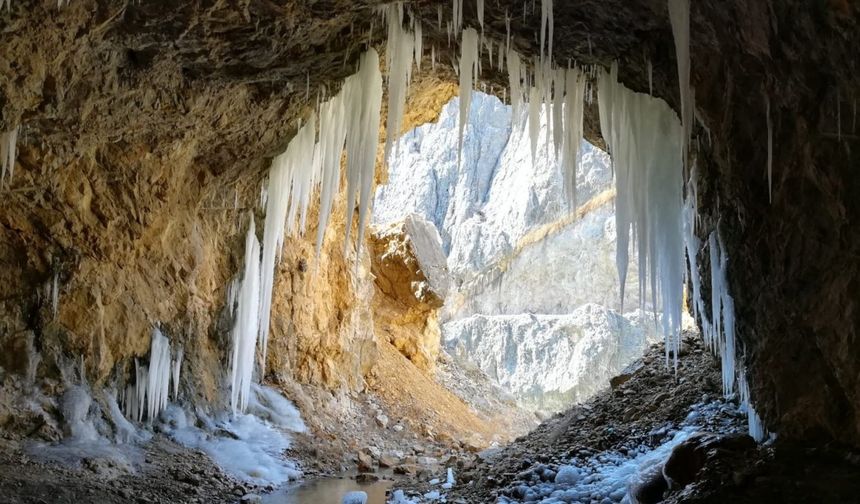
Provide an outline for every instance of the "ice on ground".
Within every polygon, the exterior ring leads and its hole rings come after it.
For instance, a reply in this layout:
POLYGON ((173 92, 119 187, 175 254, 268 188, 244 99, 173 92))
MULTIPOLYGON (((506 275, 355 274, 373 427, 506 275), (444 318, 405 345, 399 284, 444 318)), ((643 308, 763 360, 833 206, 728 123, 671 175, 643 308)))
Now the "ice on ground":
POLYGON ((240 414, 213 419, 198 411, 197 418, 204 427, 200 428, 190 422, 185 412, 177 406, 170 406, 164 415, 165 431, 176 441, 185 446, 202 450, 222 469, 233 476, 248 482, 264 485, 268 484, 277 485, 299 478, 302 474, 295 462, 284 457, 284 451, 291 446, 291 438, 288 432, 303 432, 306 428, 294 406, 272 389, 255 384, 248 409, 261 416, 253 414, 240 414))
POLYGON ((368 497, 366 492, 362 491, 353 491, 348 493, 344 496, 342 500, 342 504, 366 504, 368 497))

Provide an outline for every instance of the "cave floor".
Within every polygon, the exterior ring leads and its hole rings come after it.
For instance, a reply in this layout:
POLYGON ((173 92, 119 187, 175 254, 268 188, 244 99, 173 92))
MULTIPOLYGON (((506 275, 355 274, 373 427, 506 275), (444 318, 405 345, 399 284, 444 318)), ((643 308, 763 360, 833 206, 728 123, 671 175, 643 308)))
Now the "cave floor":
MULTIPOLYGON (((843 447, 784 442, 778 439, 757 446, 746 435, 746 416, 735 407, 732 401, 722 401, 720 366, 697 338, 688 337, 683 344, 677 376, 666 367, 662 344, 655 345, 608 389, 589 400, 547 420, 534 430, 502 448, 483 452, 470 463, 462 464, 454 488, 446 494, 448 502, 475 503, 532 501, 522 493, 524 486, 537 484, 536 468, 551 468, 601 457, 606 453, 632 454, 640 447, 655 448, 670 437, 669 433, 703 411, 711 411, 693 422, 702 425, 700 432, 713 433, 729 441, 708 450, 702 460, 681 459, 694 480, 686 485, 676 485, 662 498, 640 498, 639 503, 727 502, 832 503, 860 502, 860 454, 843 447)), ((440 487, 423 483, 414 483, 402 487, 410 497, 417 498, 440 487)), ((618 502, 614 500, 573 500, 572 502, 618 502)))

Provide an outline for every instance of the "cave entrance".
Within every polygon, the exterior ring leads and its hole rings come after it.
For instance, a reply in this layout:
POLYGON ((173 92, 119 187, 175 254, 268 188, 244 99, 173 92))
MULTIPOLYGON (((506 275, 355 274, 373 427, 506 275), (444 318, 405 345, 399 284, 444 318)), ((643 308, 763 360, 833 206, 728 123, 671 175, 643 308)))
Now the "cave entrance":
MULTIPOLYGON (((615 196, 610 157, 603 151, 583 139, 579 152, 576 202, 566 198, 562 161, 551 146, 551 126, 541 106, 539 145, 533 158, 526 116, 514 117, 512 108, 495 96, 474 91, 460 159, 458 155, 458 97, 443 105, 437 121, 416 127, 400 137, 389 158, 388 181, 377 188, 373 208, 374 275, 384 297, 393 296, 404 306, 422 305, 427 311, 426 323, 405 331, 389 310, 376 310, 377 330, 418 366, 429 370, 436 359, 443 374, 459 367, 484 376, 503 393, 514 397, 518 406, 543 418, 583 402, 602 389, 662 336, 652 310, 639 306, 637 270, 632 269, 626 280, 628 296, 622 307, 616 263, 615 196), (411 283, 398 290, 391 285, 399 281, 386 271, 393 255, 392 236, 403 236, 415 255, 416 278, 400 276, 411 283)), ((451 379, 455 394, 480 411, 482 401, 451 379)))

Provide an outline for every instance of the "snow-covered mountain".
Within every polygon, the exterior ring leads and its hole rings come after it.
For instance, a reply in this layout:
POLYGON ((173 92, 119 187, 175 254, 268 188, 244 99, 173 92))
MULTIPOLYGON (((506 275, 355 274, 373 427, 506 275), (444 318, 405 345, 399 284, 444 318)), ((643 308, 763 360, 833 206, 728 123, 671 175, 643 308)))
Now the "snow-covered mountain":
MULTIPOLYGON (((655 331, 641 322, 641 314, 621 315, 619 284, 615 261, 614 195, 609 155, 583 140, 577 183, 578 212, 568 207, 560 165, 547 141, 547 123, 542 113, 538 153, 533 160, 524 116, 513 128, 511 109, 495 97, 475 92, 465 133, 460 167, 457 160, 459 102, 456 97, 444 107, 437 122, 421 126, 404 135, 390 161, 388 184, 379 188, 374 201, 373 223, 381 225, 402 219, 406 214, 417 213, 438 227, 453 282, 443 314, 443 337, 446 348, 457 358, 477 366, 530 408, 555 410, 588 397, 638 356, 656 337, 655 331)), ((623 307, 638 308, 638 277, 633 256, 623 307)))

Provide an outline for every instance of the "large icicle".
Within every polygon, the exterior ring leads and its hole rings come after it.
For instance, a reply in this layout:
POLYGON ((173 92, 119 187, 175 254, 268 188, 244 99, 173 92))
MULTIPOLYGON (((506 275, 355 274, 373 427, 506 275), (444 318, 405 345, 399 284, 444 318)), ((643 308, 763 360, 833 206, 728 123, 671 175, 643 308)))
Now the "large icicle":
POLYGON ((170 343, 158 328, 153 328, 150 357, 146 388, 147 402, 146 414, 150 422, 154 420, 167 405, 171 370, 170 365, 170 343))
MULTIPOLYGON (((19 126, 15 126, 11 130, 0 133, 0 183, 2 183, 8 171, 9 180, 11 179, 14 171, 14 167, 17 155, 16 150, 19 126)), ((0 8, 2 8, 2 0, 0 0, 0 8)))
POLYGON ((269 173, 261 271, 261 303, 259 329, 262 349, 263 367, 265 365, 275 265, 280 256, 284 240, 286 225, 291 235, 296 231, 296 214, 305 215, 310 198, 314 177, 315 118, 300 129, 288 146, 285 152, 274 158, 269 173))
POLYGON ((177 352, 175 358, 172 363, 172 370, 171 379, 172 383, 173 399, 176 400, 178 399, 179 387, 179 383, 182 363, 184 355, 184 350, 180 347, 177 352))
POLYGON ((330 100, 321 104, 320 111, 319 153, 320 157, 320 208, 315 249, 318 257, 330 216, 334 198, 338 192, 340 180, 340 170, 342 154, 345 143, 347 127, 346 108, 345 101, 354 95, 354 80, 348 79, 340 93, 330 100))
POLYGON ((512 120, 513 126, 517 127, 521 124, 521 120, 523 96, 521 83, 522 79, 522 69, 520 55, 514 51, 508 50, 507 59, 507 64, 510 93, 510 99, 512 110, 512 120))
POLYGON ((374 49, 370 49, 361 56, 355 84, 356 88, 347 102, 347 115, 350 119, 346 140, 348 158, 347 169, 347 213, 345 247, 349 244, 357 191, 358 195, 359 215, 357 250, 362 246, 368 209, 373 196, 371 192, 373 183, 380 123, 381 105, 383 92, 378 53, 374 49))
POLYGON ((584 93, 586 82, 585 75, 576 68, 566 69, 564 104, 564 130, 562 148, 562 162, 565 186, 565 193, 568 199, 568 206, 572 210, 577 208, 576 193, 576 175, 579 151, 583 132, 584 93))
POLYGON ((552 61, 553 45, 554 17, 553 14, 553 0, 541 0, 541 19, 540 42, 540 49, 541 59, 548 62, 552 61))
POLYGON ((468 120, 471 103, 471 95, 478 73, 479 41, 477 32, 472 28, 468 28, 463 31, 461 45, 461 56, 459 64, 459 89, 460 101, 458 155, 458 166, 461 158, 463 138, 465 126, 468 120))
POLYGON ((690 0, 668 0, 668 7, 676 51, 676 55, 679 83, 681 110, 681 120, 683 128, 682 146, 683 150, 683 160, 686 166, 693 123, 693 96, 690 81, 690 0))
POLYGON ((250 388, 253 375, 255 350, 258 336, 262 339, 263 333, 258 331, 260 308, 260 245, 256 236, 253 214, 250 214, 250 220, 245 243, 245 252, 243 274, 239 291, 237 315, 232 332, 232 349, 230 361, 230 371, 231 391, 230 404, 233 412, 245 411, 250 395, 250 388))
POLYGON ((610 149, 615 173, 617 190, 616 205, 617 255, 616 259, 622 292, 621 297, 623 303, 629 252, 629 239, 632 233, 639 257, 640 285, 640 300, 646 300, 646 281, 650 280, 651 300, 654 306, 662 308, 667 360, 671 352, 677 367, 683 298, 684 260, 684 246, 682 228, 682 197, 683 175, 682 148, 680 144, 681 126, 674 112, 661 100, 629 90, 617 81, 617 64, 613 64, 610 72, 601 72, 598 85, 601 129, 610 149))
POLYGON ((383 11, 388 22, 388 34, 386 50, 386 61, 388 84, 388 111, 387 130, 384 161, 387 163, 393 146, 400 133, 409 83, 411 78, 412 63, 415 58, 415 35, 403 27, 403 5, 399 3, 385 5, 383 11))

